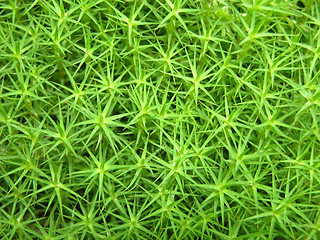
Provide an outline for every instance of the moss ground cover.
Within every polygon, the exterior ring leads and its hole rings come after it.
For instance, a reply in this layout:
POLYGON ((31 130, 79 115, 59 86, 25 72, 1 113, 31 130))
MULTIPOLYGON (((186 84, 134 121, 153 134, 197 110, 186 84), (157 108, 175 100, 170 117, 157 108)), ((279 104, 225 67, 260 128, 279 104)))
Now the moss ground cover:
POLYGON ((294 239, 320 239, 320 133, 319 129, 320 109, 320 1, 272 0, 61 0, 0 0, 0 239, 294 239))

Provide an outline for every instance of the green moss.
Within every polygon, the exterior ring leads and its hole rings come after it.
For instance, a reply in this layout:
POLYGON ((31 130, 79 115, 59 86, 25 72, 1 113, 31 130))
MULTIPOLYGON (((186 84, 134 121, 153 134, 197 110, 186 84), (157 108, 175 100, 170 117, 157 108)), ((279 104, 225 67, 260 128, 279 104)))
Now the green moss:
POLYGON ((319 239, 320 138, 319 131, 319 74, 319 2, 313 1, 184 0, 125 1, 121 0, 48 0, 0 0, 0 239, 319 239))

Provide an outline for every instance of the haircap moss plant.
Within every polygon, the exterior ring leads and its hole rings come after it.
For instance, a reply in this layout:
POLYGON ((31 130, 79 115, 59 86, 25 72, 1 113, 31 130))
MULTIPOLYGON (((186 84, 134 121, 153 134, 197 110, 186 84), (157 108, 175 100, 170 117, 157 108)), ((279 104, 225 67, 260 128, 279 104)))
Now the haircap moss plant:
POLYGON ((138 0, 134 1, 116 0, 0 0, 0 239, 264 239, 320 239, 320 60, 320 1, 294 0, 277 1, 267 0, 138 0))

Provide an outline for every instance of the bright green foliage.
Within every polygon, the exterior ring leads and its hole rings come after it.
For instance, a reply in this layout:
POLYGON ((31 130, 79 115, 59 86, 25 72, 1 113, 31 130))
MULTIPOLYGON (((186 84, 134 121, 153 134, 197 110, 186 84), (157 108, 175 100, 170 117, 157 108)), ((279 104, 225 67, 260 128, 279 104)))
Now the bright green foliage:
POLYGON ((320 11, 320 1, 273 0, 0 0, 0 239, 7 239, 283 239, 320 239, 320 11))

